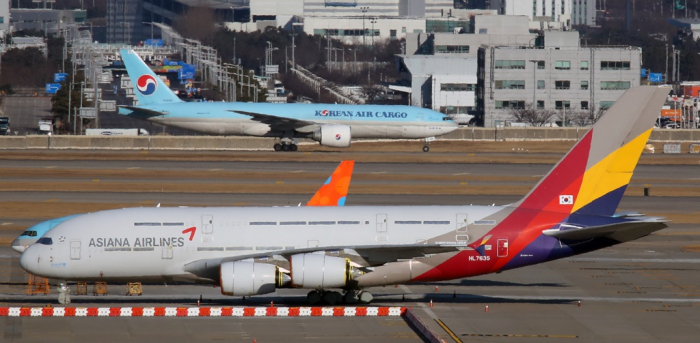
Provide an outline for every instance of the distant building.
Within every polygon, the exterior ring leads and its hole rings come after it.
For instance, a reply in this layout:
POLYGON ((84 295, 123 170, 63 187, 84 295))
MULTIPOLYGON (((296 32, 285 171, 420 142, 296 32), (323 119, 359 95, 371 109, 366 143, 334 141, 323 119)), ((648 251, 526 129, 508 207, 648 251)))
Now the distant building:
POLYGON ((587 111, 595 115, 600 109, 609 108, 627 89, 640 85, 641 47, 579 47, 578 32, 562 32, 550 31, 545 33, 543 47, 515 46, 482 46, 478 51, 479 81, 477 89, 477 112, 485 127, 492 127, 513 121, 511 110, 525 107, 529 104, 535 104, 537 109, 553 110, 570 114, 575 111, 587 111))
POLYGON ((526 45, 535 46, 537 35, 528 31, 528 18, 524 16, 477 15, 472 17, 470 21, 464 22, 464 30, 458 29, 448 33, 443 32, 412 33, 407 34, 406 45, 406 55, 418 54, 423 55, 453 55, 476 57, 480 45, 513 45, 517 46, 526 45))
POLYGON ((81 23, 85 22, 87 12, 84 10, 63 10, 41 9, 18 9, 14 8, 10 10, 11 18, 12 31, 31 30, 44 31, 49 35, 58 35, 60 31, 65 29, 70 25, 77 23, 81 23))
POLYGON ((585 25, 590 26, 595 25, 596 5, 596 0, 491 0, 489 5, 491 9, 497 10, 500 15, 523 15, 528 17, 531 23, 530 29, 570 29, 572 25, 585 25))
POLYGON ((119 43, 133 45, 138 45, 144 38, 143 33, 144 29, 142 8, 143 0, 109 0, 107 3, 107 43, 119 43))
POLYGON ((440 56, 433 56, 417 55, 411 56, 399 55, 399 70, 403 80, 402 85, 389 87, 395 90, 410 93, 410 105, 419 107, 428 108, 445 113, 456 119, 463 118, 464 124, 468 122, 476 109, 477 61, 476 57, 450 56, 446 55, 440 56))
POLYGON ((4 37, 10 30, 10 22, 11 24, 10 15, 10 11, 11 5, 10 0, 0 0, 0 38, 4 38, 4 37))
POLYGON ((528 17, 521 16, 475 15, 469 21, 462 21, 459 29, 455 27, 452 32, 409 33, 406 38, 406 55, 399 55, 399 66, 402 78, 401 83, 391 88, 395 90, 409 93, 411 105, 433 109, 449 115, 461 123, 466 124, 474 116, 478 115, 476 93, 478 76, 477 71, 479 47, 483 45, 498 45, 527 46, 536 44, 538 35, 528 32, 528 17))

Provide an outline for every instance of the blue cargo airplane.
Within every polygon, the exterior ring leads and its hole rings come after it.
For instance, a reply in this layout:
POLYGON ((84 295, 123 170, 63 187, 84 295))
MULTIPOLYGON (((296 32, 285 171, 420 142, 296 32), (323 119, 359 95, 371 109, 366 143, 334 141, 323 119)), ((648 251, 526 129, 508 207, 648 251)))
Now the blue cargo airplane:
POLYGON ((324 146, 337 147, 349 147, 352 138, 417 139, 426 139, 425 152, 429 151, 428 138, 446 134, 455 130, 458 126, 451 118, 441 113, 428 109, 399 105, 365 105, 309 104, 294 103, 286 104, 226 102, 185 102, 179 99, 143 61, 134 51, 125 49, 120 51, 124 64, 131 79, 138 102, 138 106, 120 106, 119 113, 124 115, 144 119, 158 124, 192 130, 208 134, 223 135, 236 135, 280 138, 280 143, 274 143, 274 151, 297 151, 294 138, 307 138, 315 140, 324 146))

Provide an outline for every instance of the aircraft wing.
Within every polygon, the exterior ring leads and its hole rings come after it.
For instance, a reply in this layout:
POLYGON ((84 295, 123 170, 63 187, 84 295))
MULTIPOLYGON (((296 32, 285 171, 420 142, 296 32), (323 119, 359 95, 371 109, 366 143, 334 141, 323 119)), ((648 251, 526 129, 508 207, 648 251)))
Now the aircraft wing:
POLYGON ((332 247, 295 249, 234 256, 193 261, 184 266, 184 270, 200 278, 217 280, 219 276, 219 267, 222 263, 242 260, 263 258, 267 260, 262 262, 275 263, 273 256, 279 256, 285 259, 297 254, 312 253, 322 251, 336 253, 338 257, 346 257, 359 267, 372 267, 395 261, 423 257, 437 253, 454 252, 467 249, 473 249, 464 244, 405 244, 401 245, 379 245, 350 247, 344 246, 332 247))
POLYGON ((620 223, 582 228, 567 228, 563 229, 559 228, 555 229, 544 230, 543 234, 553 237, 566 240, 586 240, 601 237, 609 237, 615 239, 625 239, 626 236, 634 236, 641 237, 662 229, 668 226, 665 224, 668 223, 661 218, 653 217, 648 217, 640 220, 630 221, 620 223))
POLYGON ((130 110, 134 112, 135 116, 146 118, 165 115, 169 113, 166 111, 160 111, 152 110, 136 106, 122 105, 121 105, 118 107, 123 108, 130 110))
POLYGON ((251 117, 251 119, 270 126, 272 129, 281 131, 294 130, 305 133, 317 130, 320 126, 320 124, 315 122, 284 117, 247 111, 231 110, 232 112, 251 117))

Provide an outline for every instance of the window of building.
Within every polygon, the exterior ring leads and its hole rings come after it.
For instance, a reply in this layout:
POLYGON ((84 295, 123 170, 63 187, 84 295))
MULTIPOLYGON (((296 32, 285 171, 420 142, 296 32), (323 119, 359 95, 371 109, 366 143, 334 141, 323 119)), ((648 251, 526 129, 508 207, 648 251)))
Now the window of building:
POLYGON ((580 86, 581 90, 588 90, 589 85, 588 81, 581 81, 580 86))
POLYGON ((601 61, 600 64, 601 70, 630 70, 630 62, 628 61, 601 61))
POLYGON ((600 109, 603 110, 610 109, 608 108, 612 107, 615 102, 616 101, 601 101, 600 104, 600 109))
POLYGON ((537 109, 544 109, 545 107, 545 102, 542 100, 537 100, 537 109))
POLYGON ((589 70, 589 66, 588 61, 581 61, 580 64, 580 70, 589 70))
POLYGON ((525 60, 496 60, 495 63, 495 69, 525 69, 525 60))
POLYGON ((495 83, 495 88, 498 89, 525 89, 525 81, 523 80, 496 80, 495 83))
POLYGON ((390 31, 390 37, 392 40, 396 39, 397 35, 397 30, 393 29, 391 30, 390 31))
POLYGON ((406 33, 406 27, 402 27, 402 33, 406 33))
POLYGON ((566 90, 570 89, 570 81, 555 81, 555 88, 558 89, 566 90))
POLYGON ((581 109, 584 110, 588 110, 589 108, 589 102, 587 101, 581 101, 580 106, 581 109))
POLYGON ((601 81, 601 90, 625 90, 630 88, 630 82, 624 81, 601 81))
POLYGON ((545 80, 537 80, 537 89, 545 89, 545 80))
POLYGON ((460 46, 462 45, 436 45, 435 48, 435 53, 469 53, 470 49, 468 45, 460 46))
MULTIPOLYGON (((441 85, 441 91, 474 91, 476 85, 474 84, 452 83, 444 83, 442 84, 441 85)), ((495 81, 498 82, 500 81, 495 81)))
POLYGON ((545 61, 536 61, 537 63, 537 69, 545 69, 545 61))
POLYGON ((495 103, 495 108, 498 109, 524 109, 525 107, 525 101, 523 100, 512 100, 504 101, 496 100, 495 103))
MULTIPOLYGON (((441 113, 450 115, 451 114, 469 114, 474 111, 474 107, 468 106, 441 106, 439 110, 441 113)), ((448 120, 452 120, 448 117, 442 119, 446 121, 448 120)))
POLYGON ((562 109, 570 109, 570 101, 566 101, 559 100, 555 101, 555 109, 561 110, 562 109))
POLYGON ((4 22, 4 17, 2 16, 0 16, 0 24, 3 24, 4 22))
POLYGON ((562 61, 556 61, 555 64, 555 69, 560 70, 570 70, 570 61, 566 61, 560 60, 562 61))

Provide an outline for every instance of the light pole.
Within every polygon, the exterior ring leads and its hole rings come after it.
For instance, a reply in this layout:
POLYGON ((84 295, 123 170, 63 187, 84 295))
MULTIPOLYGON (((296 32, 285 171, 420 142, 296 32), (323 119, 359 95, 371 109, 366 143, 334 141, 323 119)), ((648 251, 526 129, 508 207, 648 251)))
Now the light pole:
POLYGON ((377 24, 377 19, 375 18, 371 20, 372 28, 371 36, 372 44, 372 50, 374 51, 375 36, 374 25, 376 22, 377 24))
POLYGON ((366 46, 366 34, 367 34, 365 26, 365 17, 367 10, 368 12, 369 7, 361 7, 361 10, 363 14, 363 45, 366 46))

